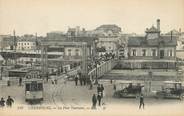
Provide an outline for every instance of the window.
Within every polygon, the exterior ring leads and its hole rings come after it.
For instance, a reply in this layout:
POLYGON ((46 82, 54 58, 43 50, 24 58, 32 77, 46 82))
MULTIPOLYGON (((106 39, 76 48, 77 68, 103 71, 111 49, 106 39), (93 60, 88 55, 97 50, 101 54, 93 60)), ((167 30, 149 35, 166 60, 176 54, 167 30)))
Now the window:
POLYGON ((79 49, 76 49, 75 52, 76 52, 76 56, 79 56, 79 49))
POLYGON ((133 49, 132 51, 132 55, 135 56, 136 56, 136 49, 133 49))
POLYGON ((68 56, 71 56, 71 49, 68 49, 68 56))
POLYGON ((42 83, 38 83, 38 88, 37 89, 38 91, 43 90, 43 88, 42 83))
POLYGON ((143 49, 142 52, 142 56, 146 56, 146 49, 143 49))
POLYGON ((30 91, 30 84, 26 84, 26 91, 30 91))
POLYGON ((152 49, 152 56, 156 56, 156 50, 154 49, 152 49))
POLYGON ((169 52, 168 56, 173 56, 172 51, 173 50, 169 50, 169 52))
POLYGON ((29 45, 29 43, 26 44, 29 45))
POLYGON ((31 91, 37 91, 37 82, 35 81, 34 80, 31 84, 31 91))
POLYGON ((23 44, 26 45, 26 43, 23 44))

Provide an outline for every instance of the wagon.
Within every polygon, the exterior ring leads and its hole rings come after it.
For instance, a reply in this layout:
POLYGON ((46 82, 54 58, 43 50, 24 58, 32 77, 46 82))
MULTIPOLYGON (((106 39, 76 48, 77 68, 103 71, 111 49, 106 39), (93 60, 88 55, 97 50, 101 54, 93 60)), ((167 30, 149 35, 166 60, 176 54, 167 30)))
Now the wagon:
POLYGON ((126 82, 122 82, 115 85, 116 87, 116 89, 113 95, 114 97, 121 98, 135 98, 139 96, 142 92, 142 87, 144 87, 144 85, 142 83, 138 82, 133 82, 129 81, 129 83, 127 80, 126 82))
POLYGON ((165 81, 162 86, 161 90, 157 91, 156 92, 156 98, 173 98, 182 100, 184 96, 184 87, 182 86, 182 82, 169 81, 165 81))

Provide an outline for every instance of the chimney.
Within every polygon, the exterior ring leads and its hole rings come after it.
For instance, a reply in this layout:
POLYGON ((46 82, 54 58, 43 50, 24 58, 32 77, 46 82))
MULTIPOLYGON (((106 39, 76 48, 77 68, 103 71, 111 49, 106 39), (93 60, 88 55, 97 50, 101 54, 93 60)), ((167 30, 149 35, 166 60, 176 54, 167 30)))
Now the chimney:
POLYGON ((160 30, 160 19, 157 19, 157 28, 159 32, 160 30))
POLYGON ((179 28, 179 35, 181 35, 181 28, 179 28))
POLYGON ((14 29, 13 32, 13 48, 16 53, 16 34, 15 36, 16 33, 14 29))
POLYGON ((171 40, 172 42, 173 32, 173 31, 171 31, 171 40))

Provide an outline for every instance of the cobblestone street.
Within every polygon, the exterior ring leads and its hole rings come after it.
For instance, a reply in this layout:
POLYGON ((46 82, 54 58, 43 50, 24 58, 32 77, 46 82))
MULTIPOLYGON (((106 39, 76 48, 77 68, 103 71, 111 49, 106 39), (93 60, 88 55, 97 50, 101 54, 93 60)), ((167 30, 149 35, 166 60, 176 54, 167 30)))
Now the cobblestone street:
MULTIPOLYGON (((68 81, 64 84, 64 80, 59 80, 57 85, 49 83, 45 83, 44 86, 44 101, 40 104, 42 105, 61 106, 82 106, 84 105, 91 106, 91 100, 93 93, 97 93, 96 86, 93 86, 93 90, 89 90, 89 86, 79 86, 81 85, 75 86, 75 85, 74 81, 68 81)), ((113 98, 113 84, 110 83, 110 81, 101 80, 100 83, 103 83, 105 90, 105 96, 103 99, 104 105, 106 108, 110 108, 111 106, 118 105, 126 106, 131 105, 136 109, 136 107, 138 108, 139 103, 139 99, 123 98, 113 98)), ((13 97, 15 101, 15 105, 18 104, 24 105, 29 104, 25 102, 24 91, 24 86, 18 86, 14 85, 9 87, 5 86, 1 86, 0 91, 0 96, 5 98, 9 95, 13 97)), ((155 107, 159 104, 162 104, 158 106, 160 107, 169 103, 175 104, 177 105, 184 104, 184 102, 177 99, 161 99, 149 98, 145 98, 146 110, 148 106, 149 107, 155 107)), ((168 105, 171 106, 173 105, 168 105)))

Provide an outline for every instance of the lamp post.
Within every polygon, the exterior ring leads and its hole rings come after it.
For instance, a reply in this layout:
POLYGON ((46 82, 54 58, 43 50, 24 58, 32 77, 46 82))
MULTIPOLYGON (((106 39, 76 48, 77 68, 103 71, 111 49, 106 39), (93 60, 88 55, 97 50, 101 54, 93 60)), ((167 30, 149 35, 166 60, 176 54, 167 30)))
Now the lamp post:
POLYGON ((149 75, 150 79, 149 80, 149 92, 151 92, 151 88, 152 78, 153 73, 152 75, 152 67, 150 65, 149 75))
POLYGON ((95 83, 93 84, 97 85, 98 83, 98 73, 97 66, 98 62, 97 64, 97 59, 95 59, 95 63, 96 73, 95 83))
POLYGON ((2 80, 2 77, 3 67, 1 67, 1 71, 0 80, 2 80))

